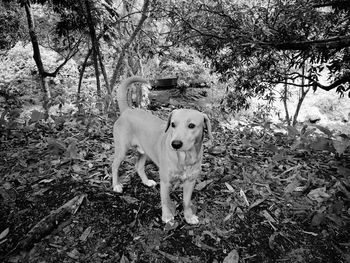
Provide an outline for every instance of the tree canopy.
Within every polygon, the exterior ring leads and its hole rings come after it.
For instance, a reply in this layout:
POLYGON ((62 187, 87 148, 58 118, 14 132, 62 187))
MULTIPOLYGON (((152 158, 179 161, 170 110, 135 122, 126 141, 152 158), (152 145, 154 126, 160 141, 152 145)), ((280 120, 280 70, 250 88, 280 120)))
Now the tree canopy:
MULTIPOLYGON (((336 89, 340 92, 348 91, 350 78, 349 71, 349 57, 350 35, 349 31, 350 17, 350 6, 348 1, 325 1, 305 0, 281 1, 277 0, 269 1, 214 1, 198 0, 176 2, 169 13, 171 16, 170 23, 172 30, 173 42, 184 42, 194 46, 199 49, 214 62, 216 69, 227 76, 234 75, 241 66, 253 66, 268 75, 265 81, 275 83, 284 80, 284 74, 277 64, 281 61, 281 55, 288 57, 288 68, 299 67, 306 62, 310 63, 315 74, 303 76, 309 79, 314 89, 319 88, 326 90, 336 89), (324 85, 318 79, 318 74, 326 68, 328 69, 330 84, 324 85)), ((301 77, 299 73, 294 72, 294 77, 301 77)))
MULTIPOLYGON (((7 49, 14 45, 18 39, 27 38, 23 29, 23 17, 17 18, 25 11, 20 8, 35 4, 42 7, 47 13, 52 12, 55 16, 37 18, 39 27, 36 33, 34 27, 28 31, 31 37, 35 31, 39 44, 51 47, 61 54, 65 62, 74 57, 85 56, 85 62, 93 61, 98 87, 100 82, 98 75, 102 74, 109 94, 121 75, 129 71, 133 74, 142 74, 143 68, 141 63, 158 56, 167 57, 170 48, 190 46, 209 61, 212 72, 218 73, 222 80, 233 79, 235 88, 253 95, 259 94, 266 95, 271 88, 281 83, 297 86, 308 86, 314 89, 335 90, 342 95, 349 91, 350 70, 350 58, 349 54, 350 38, 349 28, 350 20, 350 6, 346 0, 297 0, 287 1, 273 0, 235 1, 221 0, 217 1, 199 0, 168 1, 164 3, 156 0, 138 1, 98 1, 92 0, 68 1, 27 0, 13 1, 3 0, 0 5, 5 8, 0 12, 0 21, 5 21, 3 37, 0 43, 2 49, 7 49), (114 49, 106 53, 99 48, 105 43, 114 49), (319 78, 328 75, 327 83, 319 78), (307 64, 307 70, 301 70, 307 64)), ((64 64, 59 65, 55 71, 47 72, 36 56, 42 76, 55 76, 64 64)), ((34 50, 40 51, 37 46, 34 50)))

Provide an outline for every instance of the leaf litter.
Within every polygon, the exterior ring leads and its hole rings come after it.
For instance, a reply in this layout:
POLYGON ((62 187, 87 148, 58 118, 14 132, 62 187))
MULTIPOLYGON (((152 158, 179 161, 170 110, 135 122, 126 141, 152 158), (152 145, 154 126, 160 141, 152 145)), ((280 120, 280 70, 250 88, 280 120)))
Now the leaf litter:
MULTIPOLYGON (((125 186, 123 195, 111 191, 110 166, 113 154, 112 119, 98 117, 89 121, 69 119, 58 129, 55 125, 36 122, 27 127, 25 137, 19 132, 2 135, 0 161, 0 260, 7 262, 237 262, 348 262, 350 247, 350 158, 346 147, 333 144, 342 151, 338 156, 325 151, 315 151, 322 143, 313 145, 313 149, 302 151, 295 146, 288 136, 297 137, 298 131, 291 128, 286 138, 279 140, 274 137, 249 131, 229 130, 218 127, 214 131, 218 144, 205 150, 202 176, 195 189, 193 199, 201 223, 197 226, 189 226, 183 221, 182 208, 182 191, 177 187, 172 194, 177 213, 175 223, 165 226, 161 221, 159 185, 154 188, 144 186, 134 170, 135 152, 130 151, 121 168, 125 186), (65 209, 71 204, 72 210, 65 209), (76 205, 74 200, 81 200, 76 205)), ((157 167, 149 161, 146 165, 146 171, 152 179, 159 181, 157 167)), ((329 130, 323 130, 329 136, 333 136, 329 130)))

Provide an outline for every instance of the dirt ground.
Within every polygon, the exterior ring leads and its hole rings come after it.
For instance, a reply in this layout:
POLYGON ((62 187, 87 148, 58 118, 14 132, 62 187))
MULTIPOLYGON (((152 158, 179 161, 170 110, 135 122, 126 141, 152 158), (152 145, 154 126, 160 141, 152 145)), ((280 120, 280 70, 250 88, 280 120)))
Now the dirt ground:
MULTIPOLYGON (((148 188, 142 184, 133 167, 135 152, 131 151, 120 169, 126 183, 123 194, 111 192, 110 166, 113 153, 112 140, 112 120, 97 117, 88 121, 71 119, 50 126, 38 123, 2 135, 0 155, 0 261, 5 262, 316 262, 350 262, 350 183, 349 179, 350 163, 349 153, 339 156, 325 152, 313 152, 290 150, 288 138, 263 137, 254 133, 225 130, 214 123, 215 147, 205 150, 202 175, 192 197, 201 223, 195 226, 184 223, 182 211, 182 188, 174 186, 172 197, 177 207, 176 226, 164 225, 161 221, 159 186, 148 188), (50 218, 60 207, 76 197, 80 197, 81 202, 54 219, 50 218), (266 141, 287 150, 283 157, 267 150, 266 141), (34 229, 41 220, 46 223, 34 229)), ((159 182, 157 167, 150 162, 145 169, 150 177, 159 182)))

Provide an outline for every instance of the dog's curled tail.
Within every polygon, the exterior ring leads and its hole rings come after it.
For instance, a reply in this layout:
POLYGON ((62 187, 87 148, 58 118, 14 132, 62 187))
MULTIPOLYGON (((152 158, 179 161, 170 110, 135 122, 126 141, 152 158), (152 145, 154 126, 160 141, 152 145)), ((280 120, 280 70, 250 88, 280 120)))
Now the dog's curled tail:
POLYGON ((137 82, 149 84, 149 82, 145 79, 139 76, 133 76, 124 80, 121 84, 117 92, 117 100, 120 111, 120 113, 124 112, 125 110, 129 108, 128 102, 127 99, 127 94, 129 86, 134 83, 137 82))

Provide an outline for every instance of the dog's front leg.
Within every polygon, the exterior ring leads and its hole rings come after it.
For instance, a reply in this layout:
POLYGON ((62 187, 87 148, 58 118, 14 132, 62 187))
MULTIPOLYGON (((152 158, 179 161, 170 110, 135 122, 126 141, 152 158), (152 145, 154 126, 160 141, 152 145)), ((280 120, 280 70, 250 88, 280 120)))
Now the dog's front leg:
POLYGON ((192 224, 197 224, 199 223, 199 219, 198 218, 193 212, 191 207, 192 205, 191 198, 192 194, 196 181, 194 180, 186 180, 183 184, 183 196, 184 212, 184 216, 187 223, 192 224))
POLYGON ((166 223, 167 223, 174 219, 174 215, 173 211, 172 202, 170 199, 170 193, 169 195, 171 185, 170 182, 161 180, 160 183, 161 204, 162 210, 162 221, 166 223))

